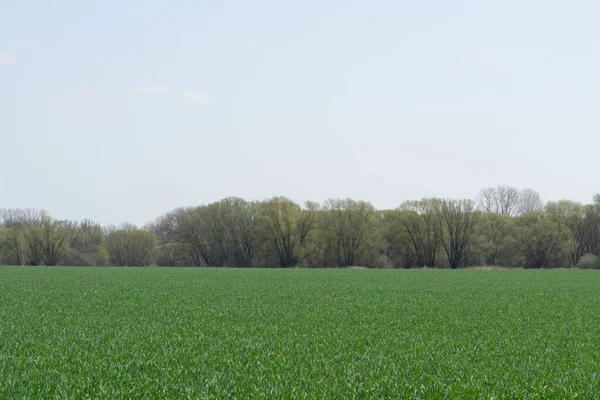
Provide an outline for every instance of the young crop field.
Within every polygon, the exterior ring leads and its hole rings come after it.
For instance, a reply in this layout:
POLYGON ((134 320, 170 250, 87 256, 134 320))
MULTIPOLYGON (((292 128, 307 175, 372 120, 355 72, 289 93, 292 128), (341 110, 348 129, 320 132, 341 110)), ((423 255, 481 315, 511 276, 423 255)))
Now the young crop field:
POLYGON ((0 398, 217 398, 318 398, 436 398, 521 398, 598 398, 600 394, 600 274, 594 271, 357 270, 134 268, 0 267, 0 398))

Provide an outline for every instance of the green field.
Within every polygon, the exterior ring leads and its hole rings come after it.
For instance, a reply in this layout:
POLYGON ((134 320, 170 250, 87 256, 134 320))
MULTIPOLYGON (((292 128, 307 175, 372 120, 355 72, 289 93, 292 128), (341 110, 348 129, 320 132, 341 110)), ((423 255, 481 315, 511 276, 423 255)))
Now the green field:
POLYGON ((600 394, 600 274, 594 271, 302 270, 16 267, 0 267, 0 398, 341 398, 572 398, 597 398, 600 394))

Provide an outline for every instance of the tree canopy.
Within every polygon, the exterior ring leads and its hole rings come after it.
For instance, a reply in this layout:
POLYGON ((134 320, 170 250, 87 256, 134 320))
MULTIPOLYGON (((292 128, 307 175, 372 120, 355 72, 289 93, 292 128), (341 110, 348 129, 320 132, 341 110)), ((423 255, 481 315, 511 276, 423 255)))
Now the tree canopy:
POLYGON ((359 266, 383 268, 458 268, 477 265, 494 265, 529 268, 570 267, 600 268, 600 194, 588 205, 565 200, 544 204, 538 193, 530 189, 520 190, 509 185, 482 189, 474 200, 429 198, 403 202, 395 210, 378 210, 369 202, 350 199, 329 199, 322 203, 308 202, 301 205, 286 197, 275 197, 260 202, 231 197, 209 204, 171 210, 142 228, 129 225, 104 227, 90 220, 76 221, 57 220, 44 210, 28 209, 0 209, 0 263, 20 265, 97 265, 136 266, 153 265, 166 266, 261 267, 338 267, 359 266))

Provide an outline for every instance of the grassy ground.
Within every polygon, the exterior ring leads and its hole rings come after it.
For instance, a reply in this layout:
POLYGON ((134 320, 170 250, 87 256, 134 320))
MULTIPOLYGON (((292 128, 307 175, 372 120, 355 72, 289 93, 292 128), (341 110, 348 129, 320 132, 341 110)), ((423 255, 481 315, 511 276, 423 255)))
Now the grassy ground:
POLYGON ((292 270, 0 267, 0 398, 342 398, 572 398, 598 398, 600 394, 600 273, 593 271, 484 271, 292 270))

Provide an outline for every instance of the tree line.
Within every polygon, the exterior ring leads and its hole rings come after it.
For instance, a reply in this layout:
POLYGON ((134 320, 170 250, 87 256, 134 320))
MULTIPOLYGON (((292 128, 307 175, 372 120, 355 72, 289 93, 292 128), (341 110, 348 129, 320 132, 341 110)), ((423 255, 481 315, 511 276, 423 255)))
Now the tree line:
POLYGON ((376 210, 371 203, 349 199, 330 199, 321 204, 310 202, 300 205, 284 197, 276 197, 263 201, 251 201, 230 197, 207 205, 174 209, 143 227, 128 225, 104 227, 90 220, 76 221, 57 220, 43 210, 27 209, 0 209, 0 263, 13 265, 138 266, 291 267, 337 267, 360 266, 375 268, 457 268, 486 265, 529 268, 573 267, 600 268, 600 195, 596 195, 591 204, 582 204, 566 200, 544 203, 537 191, 504 186, 482 189, 475 200, 430 198, 405 202, 394 210, 376 210))

